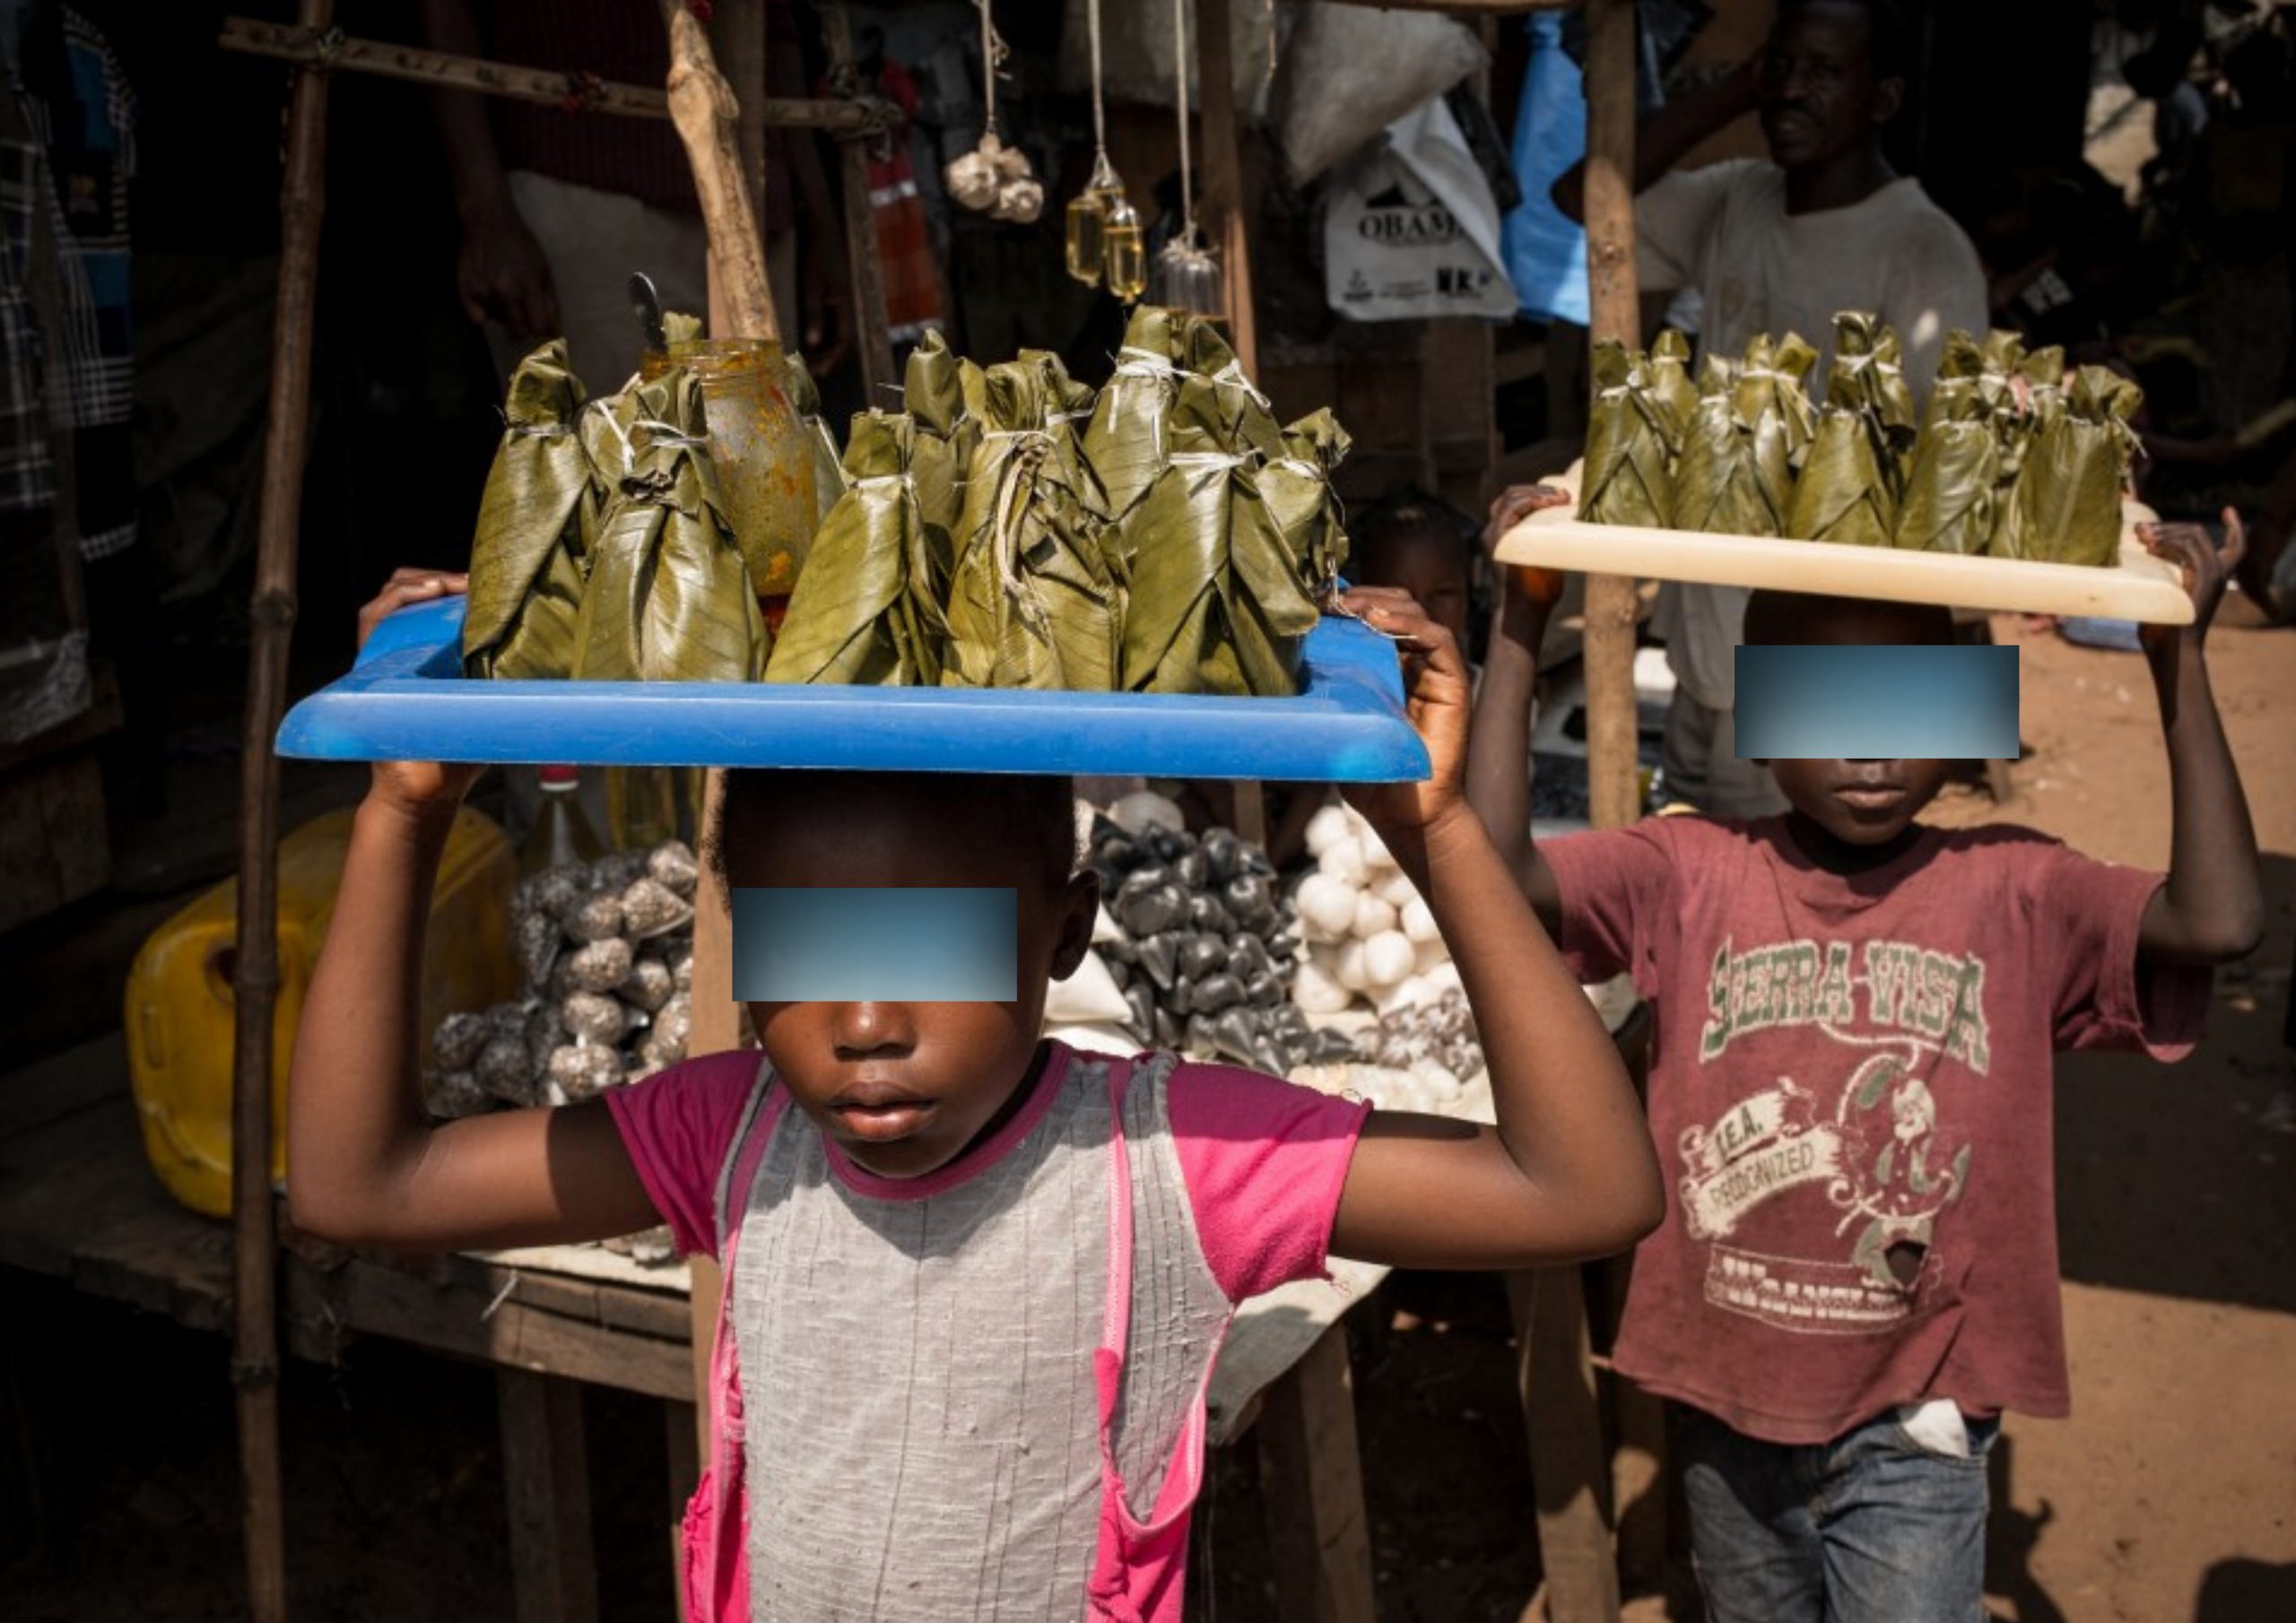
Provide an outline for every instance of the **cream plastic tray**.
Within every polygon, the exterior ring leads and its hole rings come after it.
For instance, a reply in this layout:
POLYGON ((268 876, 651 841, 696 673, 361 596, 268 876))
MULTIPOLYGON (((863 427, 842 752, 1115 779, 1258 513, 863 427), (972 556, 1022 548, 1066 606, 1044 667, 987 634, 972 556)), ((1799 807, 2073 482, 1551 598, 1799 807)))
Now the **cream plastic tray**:
MULTIPOLYGON (((2194 611, 2176 567, 2148 553, 2135 534, 2135 525, 2158 516, 2140 503, 2126 501, 2119 564, 2110 568, 1961 556, 1811 542, 1583 523, 1572 508, 1556 508, 1535 514, 1503 537, 1495 555, 1501 563, 1535 565, 1576 571, 1938 604, 1958 608, 2089 617, 2179 625, 2191 623, 2194 611)), ((1576 464, 1555 483, 1577 494, 1579 467, 1576 464)))

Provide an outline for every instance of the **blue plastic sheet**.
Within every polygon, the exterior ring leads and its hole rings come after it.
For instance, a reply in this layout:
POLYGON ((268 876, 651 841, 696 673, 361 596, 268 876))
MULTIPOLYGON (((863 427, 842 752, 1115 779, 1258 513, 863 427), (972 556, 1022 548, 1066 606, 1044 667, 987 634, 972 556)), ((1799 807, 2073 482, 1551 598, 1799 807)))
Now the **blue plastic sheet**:
POLYGON ((1584 155, 1586 109, 1581 73, 1561 47, 1562 22, 1555 13, 1539 13, 1527 21, 1533 47, 1515 131, 1513 161, 1526 200, 1506 216, 1503 226, 1506 265, 1526 316, 1586 325, 1590 318, 1584 230, 1555 208, 1550 195, 1553 184, 1584 155))
POLYGON ((1328 615, 1303 643, 1301 693, 1287 699, 779 684, 471 680, 462 674, 462 599, 403 609, 376 629, 352 673, 296 706, 283 722, 276 746, 283 757, 344 760, 442 759, 465 762, 1070 774, 1318 782, 1402 782, 1425 779, 1431 763, 1404 710, 1400 668, 1392 643, 1354 620, 1328 615))

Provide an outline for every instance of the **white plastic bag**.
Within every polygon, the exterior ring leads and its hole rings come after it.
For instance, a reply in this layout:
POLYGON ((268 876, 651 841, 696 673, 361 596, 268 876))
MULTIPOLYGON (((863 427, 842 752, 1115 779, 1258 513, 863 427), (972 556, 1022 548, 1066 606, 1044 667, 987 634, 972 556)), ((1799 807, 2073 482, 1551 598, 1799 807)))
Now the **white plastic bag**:
POLYGON ((1487 56, 1474 31, 1462 22, 1438 15, 1394 13, 1350 4, 1313 3, 1301 5, 1279 59, 1275 98, 1280 141, 1292 180, 1302 187, 1373 138, 1378 132, 1429 99, 1439 97, 1484 64, 1487 56))
POLYGON ((1074 976, 1052 984, 1048 990, 1043 1019, 1047 1025, 1088 1025, 1125 1021, 1132 1016, 1130 1008, 1102 959, 1096 952, 1087 952, 1074 976))
POLYGON ((1488 184, 1440 96, 1431 98, 1387 128, 1384 137, 1352 159, 1332 179, 1325 229, 1326 292, 1332 308, 1353 320, 1369 321, 1456 317, 1505 318, 1516 314, 1516 295, 1505 269, 1498 212, 1488 184))

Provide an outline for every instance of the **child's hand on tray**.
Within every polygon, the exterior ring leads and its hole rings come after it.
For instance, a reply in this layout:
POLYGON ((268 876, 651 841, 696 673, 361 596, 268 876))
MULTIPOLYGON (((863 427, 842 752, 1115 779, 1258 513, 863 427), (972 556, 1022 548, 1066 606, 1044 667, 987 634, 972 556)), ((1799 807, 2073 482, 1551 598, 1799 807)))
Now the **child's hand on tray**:
MULTIPOLYGON (((419 762, 375 761, 370 797, 420 818, 452 813, 485 768, 482 766, 419 762)), ((466 592, 468 581, 466 573, 402 568, 395 572, 376 596, 360 610, 357 644, 361 649, 380 622, 403 608, 466 592)))
POLYGON ((1428 830, 1455 814, 1471 817, 1463 791, 1472 691, 1465 662, 1453 636, 1405 592, 1390 587, 1357 587, 1344 595, 1343 607, 1395 642, 1402 662, 1407 716, 1429 752, 1431 772, 1424 782, 1357 785, 1344 792, 1394 850, 1400 839, 1416 846, 1428 830))
POLYGON ((2203 526, 2188 523, 2147 524, 2138 526, 2138 536, 2152 554, 2180 567, 2183 585, 2195 607, 2195 620, 2190 626, 2148 624, 2140 627, 2139 637, 2148 655, 2158 656, 2172 650, 2187 637, 2196 647, 2202 644, 2227 585, 2246 550, 2244 527, 2235 509, 2223 509, 2224 539, 2221 551, 2203 526))

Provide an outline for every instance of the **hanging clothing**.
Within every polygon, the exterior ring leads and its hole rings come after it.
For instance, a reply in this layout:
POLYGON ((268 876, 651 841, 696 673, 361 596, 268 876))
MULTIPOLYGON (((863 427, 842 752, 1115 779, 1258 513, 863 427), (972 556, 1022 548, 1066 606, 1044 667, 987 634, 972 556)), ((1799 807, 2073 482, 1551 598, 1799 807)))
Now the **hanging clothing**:
MULTIPOLYGON (((946 318, 938 259, 909 150, 909 126, 920 105, 919 91, 908 71, 887 58, 864 73, 864 89, 899 108, 903 122, 869 147, 868 183, 891 338, 895 344, 915 343, 928 331, 944 329, 946 318)), ((825 83, 816 93, 825 97, 833 93, 825 83)))
POLYGON ((130 312, 129 184, 134 173, 135 106, 133 92, 107 40, 92 23, 69 6, 39 4, 21 8, 18 48, 8 53, 10 84, 47 168, 60 277, 62 321, 49 341, 56 365, 61 367, 60 426, 71 430, 74 512, 83 557, 91 562, 123 553, 136 541, 137 489, 132 443, 134 335, 130 312))

